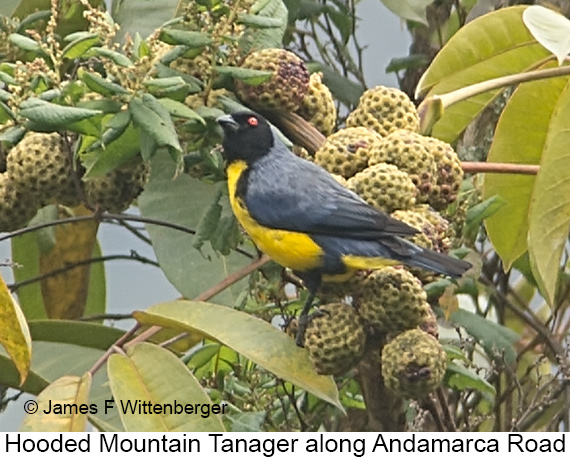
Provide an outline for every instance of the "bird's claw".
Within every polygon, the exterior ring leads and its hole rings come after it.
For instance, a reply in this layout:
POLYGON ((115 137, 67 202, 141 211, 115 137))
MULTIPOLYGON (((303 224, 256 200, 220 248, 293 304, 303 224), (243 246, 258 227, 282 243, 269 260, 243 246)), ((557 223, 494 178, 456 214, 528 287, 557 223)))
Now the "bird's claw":
POLYGON ((296 346, 303 348, 304 346, 305 334, 308 326, 311 321, 316 318, 326 316, 330 316, 330 312, 327 310, 318 308, 311 314, 301 314, 299 317, 297 334, 296 335, 296 346))

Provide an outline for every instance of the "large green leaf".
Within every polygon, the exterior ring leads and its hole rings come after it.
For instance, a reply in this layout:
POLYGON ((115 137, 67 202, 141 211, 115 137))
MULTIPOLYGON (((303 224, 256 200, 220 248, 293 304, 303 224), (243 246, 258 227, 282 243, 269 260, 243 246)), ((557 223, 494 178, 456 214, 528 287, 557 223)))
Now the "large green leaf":
MULTIPOLYGON (((56 32, 59 36, 65 36, 70 33, 80 30, 85 30, 87 26, 87 22, 83 15, 84 8, 79 1, 61 2, 58 6, 58 22, 56 32)), ((24 21, 27 16, 30 16, 37 11, 44 10, 49 10, 51 5, 51 0, 21 0, 12 14, 24 21)), ((104 0, 90 0, 90 4, 96 8, 105 3, 104 0)), ((2 7, 7 0, 2 0, 2 7)), ((12 2, 9 0, 8 3, 12 2)))
POLYGON ((151 138, 158 147, 167 147, 171 150, 177 151, 181 154, 181 148, 176 131, 168 110, 161 105, 156 98, 149 94, 145 94, 140 98, 133 98, 129 103, 129 111, 135 125, 143 132, 151 138))
MULTIPOLYGON (((11 246, 12 260, 20 266, 13 269, 14 277, 16 284, 36 277, 40 274, 39 267, 39 250, 36 233, 32 232, 16 237, 11 240, 11 246)), ((36 281, 18 288, 16 293, 21 307, 27 320, 47 318, 47 314, 44 304, 41 288, 41 281, 36 281)))
MULTIPOLYGON (((567 78, 556 78, 525 83, 516 89, 502 113, 497 126, 493 142, 488 157, 488 162, 500 162, 526 164, 538 164, 546 147, 547 138, 554 134, 552 122, 558 116, 560 109, 559 98, 566 85, 567 78)), ((490 174, 485 177, 483 192, 484 199, 497 196, 507 204, 485 221, 490 240, 507 268, 526 251, 529 226, 529 211, 534 198, 535 176, 490 174)), ((555 151, 550 160, 555 160, 561 153, 555 151)), ((564 122, 564 116, 558 122, 564 122)), ((555 128, 560 131, 561 125, 555 128)), ((559 142, 564 137, 558 137, 559 142)), ((556 145, 549 140, 550 145, 556 145)), ((542 204, 544 208, 550 205, 542 204)), ((556 199, 557 204, 561 201, 556 199)))
POLYGON ((228 346, 274 374, 312 393, 318 397, 342 409, 339 401, 337 388, 332 377, 317 374, 310 361, 307 350, 299 348, 292 338, 270 324, 247 313, 211 303, 182 301, 176 301, 156 305, 143 312, 134 313, 136 319, 143 323, 178 328, 185 331, 199 332, 228 346))
POLYGON ((61 129, 70 128, 73 124, 93 117, 102 114, 102 111, 79 108, 54 104, 37 98, 30 98, 20 104, 20 115, 41 126, 48 129, 61 129))
POLYGON ((520 336, 508 328, 465 310, 459 309, 450 316, 449 321, 462 326, 485 350, 489 356, 498 360, 503 360, 507 363, 513 363, 516 359, 516 352, 512 344, 520 339, 520 336))
MULTIPOLYGON (((570 123, 570 77, 549 80, 549 87, 544 87, 536 93, 536 102, 534 106, 538 112, 534 116, 551 114, 540 161, 540 169, 533 190, 529 215, 528 247, 534 276, 548 302, 554 304, 560 270, 562 253, 567 242, 570 225, 570 151, 567 147, 570 143, 570 131, 567 127, 570 123), (558 99, 549 111, 548 101, 555 97, 558 99)), ((531 121, 527 121, 527 126, 536 128, 531 121)))
POLYGON ((198 381, 181 361, 168 350, 148 343, 142 343, 130 348, 126 355, 113 354, 108 361, 108 375, 117 408, 120 412, 122 421, 126 430, 132 432, 166 432, 170 431, 183 432, 221 432, 225 431, 219 414, 212 414, 204 418, 199 411, 191 413, 182 409, 189 405, 201 404, 213 406, 210 399, 198 381), (149 401, 155 408, 160 405, 169 405, 172 409, 177 403, 181 408, 180 412, 147 414, 140 414, 137 409, 137 404, 149 401))
MULTIPOLYGON (((249 258, 235 252, 226 257, 219 256, 205 246, 200 252, 193 247, 194 235, 170 228, 147 224, 147 229, 152 240, 155 253, 165 275, 184 297, 192 298, 220 281, 225 277, 249 263, 249 258)), ((141 214, 145 217, 176 224, 195 230, 203 214, 217 193, 217 187, 182 174, 174 179, 175 165, 166 154, 156 154, 151 163, 151 173, 149 181, 138 201, 141 214)), ((215 302, 232 305, 243 287, 239 284, 228 289, 216 296, 215 302)))
MULTIPOLYGON (((518 73, 534 67, 537 63, 549 56, 549 52, 537 43, 523 23, 522 14, 527 6, 518 6, 499 10, 480 17, 460 29, 440 51, 420 81, 416 90, 417 94, 439 95, 486 80, 518 73)), ((448 142, 453 142, 471 121, 499 94, 501 90, 495 90, 468 99, 447 108, 440 120, 435 124, 432 135, 448 142)))
MULTIPOLYGON (((104 314, 106 310, 106 283, 105 266, 104 262, 95 262, 90 267, 90 274, 88 286, 88 291, 84 313, 84 316, 88 316, 104 314)), ((103 255, 98 241, 96 240, 93 253, 93 258, 101 257, 103 255)))
POLYGON ((267 48, 277 48, 281 47, 284 34, 287 26, 288 12, 286 7, 282 0, 258 0, 253 5, 250 10, 251 15, 259 16, 260 18, 267 17, 272 19, 274 27, 261 29, 247 28, 240 40, 240 49, 245 53, 267 48), (281 25, 277 26, 277 21, 281 21, 281 25))
POLYGON ((427 25, 426 9, 429 4, 432 3, 432 0, 381 0, 384 5, 390 10, 404 20, 419 22, 427 25))
POLYGON ((121 36, 123 37, 127 34, 133 37, 138 33, 143 37, 146 37, 152 33, 164 23, 173 18, 179 0, 168 0, 154 1, 148 0, 144 1, 138 0, 112 0, 111 12, 113 18, 121 27, 121 36))

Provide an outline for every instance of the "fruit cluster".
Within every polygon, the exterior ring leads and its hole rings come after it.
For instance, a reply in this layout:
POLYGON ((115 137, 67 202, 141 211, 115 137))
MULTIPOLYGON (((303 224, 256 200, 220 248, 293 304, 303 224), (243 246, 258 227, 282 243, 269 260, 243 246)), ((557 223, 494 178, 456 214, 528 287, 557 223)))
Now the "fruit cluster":
POLYGON ((24 227, 41 207, 54 202, 71 208, 83 203, 92 208, 116 213, 124 211, 142 191, 148 177, 148 166, 139 160, 134 160, 103 176, 84 179, 82 166, 73 158, 72 146, 74 138, 58 133, 43 133, 30 131, 25 134, 21 140, 7 151, 5 169, 0 175, 0 232, 11 231, 24 227))
MULTIPOLYGON (((302 60, 287 51, 273 49, 254 53, 245 60, 244 67, 272 71, 275 76, 255 88, 239 83, 238 97, 254 109, 296 111, 328 137, 314 155, 296 147, 295 152, 329 171, 343 185, 357 194, 368 203, 419 230, 411 240, 420 246, 444 253, 449 253, 453 238, 448 220, 440 213, 457 199, 463 176, 460 161, 450 145, 419 133, 419 117, 413 104, 406 94, 396 89, 379 86, 364 92, 357 107, 347 116, 346 127, 333 132, 336 120, 332 98, 318 75, 311 75, 310 81, 302 60)), ((388 388, 405 397, 422 398, 441 384, 446 368, 446 355, 438 340, 437 322, 422 285, 437 278, 434 274, 418 269, 388 266, 381 270, 360 273, 341 285, 324 285, 322 293, 323 304, 311 318, 307 330, 305 343, 316 370, 322 374, 340 375, 354 368, 364 353, 369 335, 380 335, 384 343, 379 356, 384 382, 388 388)))

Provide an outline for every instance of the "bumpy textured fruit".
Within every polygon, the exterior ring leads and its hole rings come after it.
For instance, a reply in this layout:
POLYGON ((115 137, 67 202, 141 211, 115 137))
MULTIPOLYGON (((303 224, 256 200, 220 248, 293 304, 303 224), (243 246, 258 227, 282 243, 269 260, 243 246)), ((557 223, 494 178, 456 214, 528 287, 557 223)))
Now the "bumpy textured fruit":
POLYGON ((23 190, 9 177, 7 173, 0 173, 0 232, 9 232, 24 227, 35 214, 40 206, 38 199, 36 198, 27 191, 23 190))
POLYGON ((419 329, 425 332, 437 340, 439 337, 439 328, 437 322, 437 318, 434 311, 430 306, 426 315, 424 316, 419 325, 419 329))
POLYGON ((428 201, 431 206, 438 211, 444 210, 450 203, 454 202, 457 198, 463 177, 463 171, 461 167, 461 163, 456 153, 449 144, 435 138, 426 137, 426 143, 431 153, 434 157, 437 165, 436 184, 431 188, 428 201))
POLYGON ((364 328, 358 314, 350 305, 343 303, 331 303, 319 307, 320 313, 311 319, 307 327, 305 338, 305 345, 308 349, 310 358, 317 372, 321 374, 341 375, 349 370, 357 364, 364 351, 366 336, 364 328))
MULTIPOLYGON (((417 229, 418 233, 409 239, 421 247, 445 253, 449 252, 450 241, 446 233, 442 233, 431 223, 429 219, 422 214, 413 210, 407 210, 395 211, 391 216, 417 229)), ((421 268, 413 268, 409 267, 410 271, 424 283, 428 283, 434 281, 437 276, 435 273, 421 268)))
POLYGON ((364 279, 360 292, 358 312, 363 319, 381 332, 398 333, 404 330, 415 328, 428 316, 430 308, 425 291, 423 290, 421 282, 408 271, 402 268, 388 267, 373 272, 364 279))
POLYGON ((404 397, 419 399, 424 397, 437 388, 442 382, 446 369, 446 354, 437 340, 420 329, 412 329, 401 333, 384 346, 381 357, 382 363, 382 375, 386 386, 396 393, 404 397))
POLYGON ((170 67, 180 72, 202 80, 209 76, 211 69, 211 52, 205 51, 193 58, 179 58, 170 63, 170 67))
POLYGON ((420 232, 409 239, 420 246, 430 249, 434 249, 434 239, 438 236, 435 228, 425 216, 412 210, 399 210, 393 212, 392 217, 405 223, 415 228, 420 232))
POLYGON ((427 147, 425 137, 412 131, 401 129, 393 132, 384 138, 379 148, 375 150, 370 159, 369 165, 374 165, 378 163, 384 162, 396 165, 399 169, 408 173, 411 179, 418 190, 416 200, 420 203, 427 202, 432 188, 436 182, 436 176, 437 168, 435 160, 429 148, 427 147))
POLYGON ((256 86, 249 85, 236 79, 237 96, 252 108, 264 110, 281 110, 294 111, 300 106, 309 86, 309 73, 303 61, 292 52, 282 49, 264 49, 247 55, 241 67, 247 69, 269 71, 274 74, 268 81, 256 86))
POLYGON ((431 223, 435 232, 433 234, 431 238, 433 245, 433 249, 442 253, 448 253, 452 245, 452 238, 454 235, 454 231, 448 220, 444 218, 441 214, 434 210, 428 205, 417 205, 410 210, 422 216, 431 223))
POLYGON ((44 133, 28 132, 21 141, 10 150, 7 157, 7 174, 17 185, 21 189, 40 201, 40 203, 45 203, 62 192, 67 192, 73 184, 72 167, 72 161, 63 138, 58 133, 44 133))
POLYGON ((336 121, 336 109, 332 95, 327 86, 322 83, 322 73, 313 73, 310 77, 308 90, 303 99, 298 114, 308 121, 325 136, 329 136, 333 132, 336 121))
POLYGON ((363 126, 374 130, 382 136, 387 136, 392 132, 399 129, 404 129, 414 131, 418 131, 419 127, 419 118, 415 107, 407 95, 403 92, 395 88, 390 88, 382 86, 378 86, 364 92, 360 99, 358 106, 347 118, 347 126, 363 126))
POLYGON ((345 178, 349 178, 365 168, 374 150, 378 148, 381 142, 381 137, 374 132, 363 127, 354 127, 340 130, 329 136, 316 152, 314 161, 331 173, 340 175, 345 178))
POLYGON ((348 188, 356 193, 368 203, 373 206, 381 210, 389 213, 399 209, 407 209, 413 206, 415 202, 416 189, 413 183, 407 174, 393 165, 381 163, 370 167, 366 168, 348 180, 348 188))
POLYGON ((142 191, 148 179, 149 171, 148 164, 141 162, 136 162, 112 171, 104 176, 86 179, 84 183, 86 197, 89 205, 96 208, 113 213, 119 213, 127 209, 142 191))

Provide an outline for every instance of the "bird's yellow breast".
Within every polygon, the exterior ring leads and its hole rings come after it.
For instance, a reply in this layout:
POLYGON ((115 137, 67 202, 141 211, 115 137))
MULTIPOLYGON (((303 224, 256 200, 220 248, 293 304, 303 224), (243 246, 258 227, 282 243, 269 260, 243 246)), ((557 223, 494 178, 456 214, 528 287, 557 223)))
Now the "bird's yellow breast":
POLYGON ((307 271, 321 266, 323 261, 323 251, 307 234, 270 228, 260 225, 250 214, 242 198, 236 195, 237 184, 240 177, 248 167, 244 161, 235 161, 230 164, 227 169, 229 196, 233 211, 240 223, 258 247, 275 261, 283 266, 299 271, 307 271))

